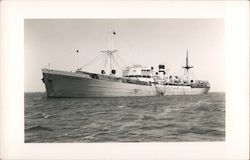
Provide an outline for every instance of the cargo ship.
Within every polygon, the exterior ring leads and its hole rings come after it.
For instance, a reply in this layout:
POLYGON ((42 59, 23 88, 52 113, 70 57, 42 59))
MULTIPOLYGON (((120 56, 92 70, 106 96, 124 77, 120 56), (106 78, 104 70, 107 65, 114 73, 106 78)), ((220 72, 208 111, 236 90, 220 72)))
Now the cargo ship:
POLYGON ((122 76, 116 76, 115 64, 116 62, 114 56, 119 51, 113 49, 113 37, 117 35, 111 28, 110 30, 108 45, 107 49, 100 53, 106 55, 105 65, 104 69, 99 72, 101 73, 94 73, 82 70, 83 67, 79 68, 74 72, 56 70, 48 68, 43 68, 42 71, 43 76, 42 80, 45 85, 47 98, 48 97, 102 97, 147 96, 157 96, 180 95, 190 95, 207 94, 210 88, 209 82, 205 80, 198 80, 192 79, 189 75, 190 70, 194 67, 189 65, 188 50, 186 54, 186 64, 182 67, 184 70, 183 76, 170 75, 163 64, 159 64, 156 70, 152 66, 134 65, 122 68, 122 76))

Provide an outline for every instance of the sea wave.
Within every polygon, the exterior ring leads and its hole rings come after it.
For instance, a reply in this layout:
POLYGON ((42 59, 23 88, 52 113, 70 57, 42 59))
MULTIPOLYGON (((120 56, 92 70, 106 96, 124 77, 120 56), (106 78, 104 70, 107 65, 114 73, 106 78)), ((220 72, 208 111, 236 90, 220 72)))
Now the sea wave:
POLYGON ((53 129, 39 125, 35 125, 25 128, 25 131, 53 131, 53 129))
POLYGON ((106 142, 162 142, 185 141, 202 141, 207 140, 212 141, 225 140, 225 94, 210 93, 206 95, 174 96, 146 97, 130 97, 108 98, 47 98, 42 94, 34 93, 36 94, 25 94, 25 142, 106 142))

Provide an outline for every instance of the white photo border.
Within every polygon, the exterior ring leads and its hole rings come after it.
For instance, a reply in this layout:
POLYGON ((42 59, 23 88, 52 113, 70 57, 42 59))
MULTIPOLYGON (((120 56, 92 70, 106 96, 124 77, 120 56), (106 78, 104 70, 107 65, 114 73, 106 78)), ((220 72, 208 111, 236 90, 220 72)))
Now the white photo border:
POLYGON ((4 159, 248 159, 249 145, 249 1, 243 1, 148 1, 65 1, 1 1, 1 57, 0 61, 1 77, 1 158, 4 159), (50 143, 24 143, 24 33, 24 19, 71 19, 113 18, 174 18, 211 19, 216 18, 225 20, 225 48, 226 110, 226 142, 198 142, 154 143, 50 143))

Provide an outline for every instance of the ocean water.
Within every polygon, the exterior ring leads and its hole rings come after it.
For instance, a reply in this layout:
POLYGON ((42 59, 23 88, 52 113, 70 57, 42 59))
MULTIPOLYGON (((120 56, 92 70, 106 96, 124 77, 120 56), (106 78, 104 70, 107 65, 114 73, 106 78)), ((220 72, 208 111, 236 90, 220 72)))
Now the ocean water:
POLYGON ((210 93, 206 95, 171 96, 149 97, 130 97, 108 98, 47 98, 44 93, 25 93, 25 143, 40 143, 44 142, 69 143, 114 142, 188 142, 225 141, 225 93, 210 93))

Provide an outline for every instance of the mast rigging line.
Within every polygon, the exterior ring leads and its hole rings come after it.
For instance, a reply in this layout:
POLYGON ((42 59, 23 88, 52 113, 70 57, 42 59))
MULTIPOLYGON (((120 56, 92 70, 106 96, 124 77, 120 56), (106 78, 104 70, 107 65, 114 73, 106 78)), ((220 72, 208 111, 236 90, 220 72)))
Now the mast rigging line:
POLYGON ((54 63, 56 61, 60 61, 69 56, 69 55, 73 55, 77 53, 68 52, 70 53, 66 53, 60 56, 55 55, 53 58, 52 57, 49 63, 50 64, 54 63))
MULTIPOLYGON (((134 46, 132 42, 131 44, 130 41, 125 40, 127 39, 122 39, 120 38, 116 40, 121 42, 120 43, 126 46, 130 51, 128 52, 132 52, 131 53, 139 56, 140 58, 142 55, 140 49, 134 46)), ((124 62, 122 62, 126 65, 124 66, 127 66, 124 62)), ((131 64, 131 61, 130 62, 131 64)))
POLYGON ((105 60, 105 62, 103 68, 106 68, 106 66, 108 59, 108 55, 106 53, 105 57, 106 55, 105 60))
POLYGON ((100 52, 105 54, 98 55, 93 59, 81 67, 77 69, 80 70, 92 63, 98 59, 104 58, 105 60, 103 69, 104 68, 105 68, 109 71, 107 72, 112 72, 113 68, 113 67, 117 66, 122 70, 121 66, 119 65, 117 59, 116 61, 116 56, 122 62, 125 67, 127 67, 126 63, 123 60, 119 55, 118 53, 114 54, 114 53, 118 51, 113 49, 113 40, 116 34, 117 33, 113 30, 111 24, 110 27, 108 38, 108 42, 107 49, 103 51, 100 52))
POLYGON ((90 61, 81 67, 77 69, 80 70, 94 62, 95 60, 100 58, 105 55, 103 54, 99 54, 101 55, 98 55, 95 57, 90 61))
POLYGON ((120 67, 120 66, 115 59, 116 58, 113 58, 115 63, 119 68, 122 72, 122 67, 120 67))
POLYGON ((120 60, 125 66, 125 67, 129 66, 127 65, 126 64, 123 60, 119 55, 118 53, 116 54, 117 56, 120 60))

